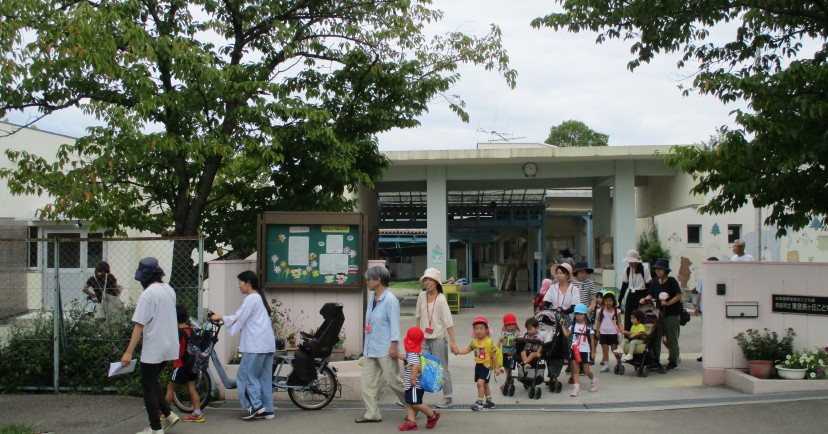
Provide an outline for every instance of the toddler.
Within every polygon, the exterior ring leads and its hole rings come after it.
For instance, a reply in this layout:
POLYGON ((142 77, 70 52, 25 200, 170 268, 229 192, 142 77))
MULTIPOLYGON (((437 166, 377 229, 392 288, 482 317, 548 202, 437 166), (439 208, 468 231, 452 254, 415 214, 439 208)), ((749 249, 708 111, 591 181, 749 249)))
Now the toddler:
POLYGON ((404 359, 405 369, 403 375, 403 379, 405 403, 407 414, 405 422, 397 427, 401 431, 418 430, 416 419, 417 413, 421 412, 427 416, 426 428, 430 429, 435 426, 440 417, 439 411, 430 409, 429 406, 423 403, 424 390, 420 388, 418 377, 421 372, 420 360, 422 349, 422 343, 424 339, 424 332, 418 327, 414 326, 409 329, 404 340, 405 355, 404 359))
POLYGON ((170 381, 168 383, 166 395, 165 397, 168 403, 172 403, 177 386, 185 386, 187 390, 194 409, 193 413, 182 418, 184 422, 204 422, 205 420, 201 409, 199 396, 196 390, 195 384, 198 374, 192 372, 192 365, 185 363, 185 356, 190 339, 192 329, 187 325, 188 317, 187 310, 183 305, 177 304, 176 309, 178 327, 179 349, 179 358, 173 362, 173 370, 170 381))
POLYGON ((505 372, 506 376, 506 380, 502 388, 505 391, 511 383, 512 379, 511 375, 512 371, 515 367, 516 340, 519 329, 517 325, 515 315, 511 314, 506 314, 503 318, 504 327, 499 338, 498 345, 501 349, 502 357, 502 362, 501 372, 505 372))
MULTIPOLYGON (((541 358, 541 345, 533 342, 527 342, 521 355, 521 360, 525 365, 529 365, 532 361, 541 358)), ((529 340, 542 340, 538 327, 539 327, 539 321, 533 317, 529 317, 525 323, 526 331, 524 334, 523 338, 529 340)))
MULTIPOLYGON (((581 369, 590 380, 590 392, 595 392, 598 388, 597 380, 591 372, 589 362, 593 359, 595 355, 593 330, 589 326, 586 320, 587 314, 587 307, 583 304, 577 304, 574 309, 575 321, 569 329, 563 327, 563 332, 567 338, 571 337, 572 353, 573 390, 569 396, 576 397, 580 394, 579 376, 581 369)), ((566 323, 561 318, 561 328, 566 323)))
POLYGON ((618 308, 618 304, 615 298, 615 293, 608 291, 604 293, 603 304, 596 312, 595 330, 602 348, 602 366, 599 372, 607 372, 610 370, 609 355, 609 350, 616 351, 618 347, 618 333, 622 330, 620 317, 621 312, 618 308))
POLYGON ((628 361, 633 360, 634 352, 636 346, 643 343, 647 335, 645 325, 643 324, 644 316, 643 312, 637 310, 632 312, 631 317, 631 324, 630 331, 624 333, 625 338, 623 340, 620 346, 615 350, 615 354, 619 356, 623 355, 623 360, 628 361))
POLYGON ((489 385, 492 369, 497 376, 499 372, 497 364, 496 350, 490 337, 492 333, 486 318, 482 317, 478 317, 473 322, 472 341, 469 346, 454 353, 459 355, 468 353, 474 351, 475 368, 474 381, 476 382, 478 393, 478 399, 473 405, 471 409, 475 411, 494 409, 495 407, 489 385))

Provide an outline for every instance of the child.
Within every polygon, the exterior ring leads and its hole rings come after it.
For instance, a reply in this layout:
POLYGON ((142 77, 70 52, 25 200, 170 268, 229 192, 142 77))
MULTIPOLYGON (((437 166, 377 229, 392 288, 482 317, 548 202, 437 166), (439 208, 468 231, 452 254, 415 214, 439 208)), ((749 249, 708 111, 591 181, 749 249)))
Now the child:
POLYGON ((546 293, 553 283, 552 279, 544 279, 542 282, 541 288, 538 294, 535 298, 533 302, 534 308, 534 312, 536 313, 543 308, 544 304, 543 300, 546 293))
POLYGON ((176 387, 180 385, 186 385, 194 410, 192 414, 181 418, 185 422, 204 422, 205 420, 202 412, 200 408, 200 400, 195 387, 196 374, 192 372, 192 366, 184 364, 184 359, 192 330, 187 324, 188 317, 186 308, 179 304, 176 308, 178 327, 178 335, 180 344, 179 351, 179 358, 173 362, 173 370, 172 375, 167 387, 166 400, 170 403, 172 403, 176 387))
MULTIPOLYGON (((598 388, 597 380, 593 375, 590 370, 589 362, 595 355, 593 331, 586 322, 587 308, 585 304, 579 304, 574 308, 575 321, 569 329, 563 327, 563 331, 566 337, 572 337, 572 352, 573 389, 570 395, 572 397, 577 397, 580 393, 579 375, 581 368, 591 381, 589 392, 595 392, 598 388)), ((564 321, 562 318, 560 326, 564 327, 564 321)))
MULTIPOLYGON (((541 354, 541 345, 533 342, 527 342, 521 355, 521 360, 525 365, 529 365, 532 361, 540 358, 541 354)), ((523 338, 529 340, 542 340, 538 327, 539 327, 539 322, 535 317, 530 317, 525 322, 526 331, 524 334, 523 338)))
POLYGON ((424 339, 424 332, 418 327, 414 326, 407 331, 407 335, 404 341, 405 355, 404 359, 405 368, 403 378, 404 391, 407 415, 405 422, 397 427, 401 431, 418 430, 416 422, 416 416, 419 411, 427 416, 426 428, 430 429, 435 426, 440 417, 439 411, 430 409, 423 401, 424 390, 419 387, 418 377, 421 372, 420 360, 422 349, 422 343, 424 339))
MULTIPOLYGON (((621 314, 613 291, 608 291, 604 293, 603 304, 596 312, 595 330, 602 348, 602 366, 599 372, 607 372, 610 370, 609 357, 609 348, 614 352, 618 349, 618 333, 623 329, 620 322, 621 314)), ((615 357, 620 359, 620 356, 615 357)))
POLYGON ((503 318, 504 327, 499 338, 498 345, 501 349, 503 360, 503 365, 500 372, 505 372, 506 376, 506 380, 502 388, 505 392, 512 381, 511 373, 515 366, 515 362, 514 358, 516 350, 516 340, 519 329, 517 325, 515 315, 511 314, 506 314, 503 318))
POLYGON ((633 360, 634 352, 636 346, 643 343, 647 335, 645 326, 643 323, 644 315, 641 311, 637 310, 632 312, 631 317, 631 324, 630 331, 624 333, 625 338, 622 342, 620 347, 615 350, 615 354, 619 356, 623 355, 623 360, 628 361, 633 360))
POLYGON ((475 374, 474 378, 477 385, 478 393, 478 399, 474 404, 471 409, 475 411, 479 411, 485 409, 494 409, 495 405, 493 402, 489 382, 492 370, 494 370, 496 376, 499 374, 496 355, 494 354, 496 350, 490 337, 492 333, 487 320, 483 317, 478 317, 473 322, 473 338, 468 347, 458 351, 454 354, 462 355, 474 351, 475 361, 475 374))

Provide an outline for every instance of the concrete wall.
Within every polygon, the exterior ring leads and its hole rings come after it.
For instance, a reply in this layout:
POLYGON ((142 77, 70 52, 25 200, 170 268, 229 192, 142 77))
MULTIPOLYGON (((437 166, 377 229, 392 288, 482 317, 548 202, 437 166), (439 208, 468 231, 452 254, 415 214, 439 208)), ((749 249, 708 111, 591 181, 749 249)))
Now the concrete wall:
POLYGON ((723 384, 725 380, 725 369, 746 368, 747 364, 734 338, 736 334, 751 328, 760 330, 764 328, 783 334, 786 328, 791 327, 796 331, 795 349, 800 349, 828 345, 828 337, 824 334, 828 326, 828 316, 772 313, 772 294, 828 297, 825 283, 828 279, 828 263, 730 262, 704 262, 701 271, 703 282, 703 329, 702 350, 704 355, 703 383, 709 385, 723 384), (758 302, 758 318, 727 318, 725 314, 726 302, 758 302), (716 295, 716 284, 726 284, 726 295, 716 295))

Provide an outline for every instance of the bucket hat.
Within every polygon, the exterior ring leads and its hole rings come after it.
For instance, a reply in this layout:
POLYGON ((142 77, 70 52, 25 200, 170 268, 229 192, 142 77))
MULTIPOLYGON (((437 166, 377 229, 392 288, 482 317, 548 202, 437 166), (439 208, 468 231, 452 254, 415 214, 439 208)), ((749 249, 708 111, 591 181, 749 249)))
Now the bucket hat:
POLYGON ((672 272, 669 266, 669 260, 665 258, 658 258, 655 263, 651 266, 654 269, 663 269, 667 271, 667 273, 668 273, 672 272))
POLYGON ((629 250, 626 255, 626 256, 623 261, 628 263, 633 262, 641 263, 642 261, 639 252, 635 250, 629 250))
POLYGON ((587 273, 590 274, 594 273, 594 269, 588 267, 588 265, 586 261, 578 261, 580 262, 576 262, 573 268, 572 273, 573 275, 577 273, 582 270, 586 270, 587 273))

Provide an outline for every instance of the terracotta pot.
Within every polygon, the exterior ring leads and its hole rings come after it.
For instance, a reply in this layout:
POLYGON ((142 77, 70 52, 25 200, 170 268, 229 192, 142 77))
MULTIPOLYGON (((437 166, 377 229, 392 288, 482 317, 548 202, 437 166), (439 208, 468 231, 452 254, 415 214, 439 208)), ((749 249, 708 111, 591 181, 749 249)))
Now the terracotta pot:
POLYGON ((754 377, 762 379, 766 379, 770 378, 772 371, 773 366, 772 361, 768 360, 748 360, 749 370, 749 374, 754 377))

